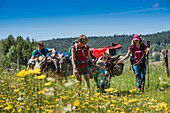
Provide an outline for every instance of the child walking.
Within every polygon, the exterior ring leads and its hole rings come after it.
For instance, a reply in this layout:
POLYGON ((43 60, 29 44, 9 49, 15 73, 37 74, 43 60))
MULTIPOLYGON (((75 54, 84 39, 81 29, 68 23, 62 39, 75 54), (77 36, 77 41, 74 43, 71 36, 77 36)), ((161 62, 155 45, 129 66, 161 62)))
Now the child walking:
POLYGON ((100 91, 104 91, 105 87, 106 89, 106 84, 105 69, 105 65, 103 61, 100 61, 96 63, 96 68, 94 72, 93 73, 94 79, 98 90, 99 89, 100 91))

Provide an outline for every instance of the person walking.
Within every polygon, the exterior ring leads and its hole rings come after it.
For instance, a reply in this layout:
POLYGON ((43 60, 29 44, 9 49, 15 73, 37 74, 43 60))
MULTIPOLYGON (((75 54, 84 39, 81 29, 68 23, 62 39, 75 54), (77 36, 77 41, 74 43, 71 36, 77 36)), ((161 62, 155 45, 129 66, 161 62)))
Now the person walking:
POLYGON ((95 82, 97 87, 97 91, 102 91, 103 93, 105 88, 106 90, 106 83, 105 68, 105 63, 101 60, 100 60, 96 62, 96 68, 93 73, 94 79, 95 82))
POLYGON ((122 62, 130 57, 131 54, 131 59, 130 59, 132 66, 132 68, 136 77, 136 86, 139 88, 140 92, 144 92, 145 79, 146 71, 146 55, 147 55, 149 50, 147 46, 143 43, 140 37, 141 36, 137 34, 136 33, 133 37, 131 45, 129 46, 127 54, 121 59, 117 62, 122 62))
POLYGON ((90 68, 88 64, 89 61, 89 59, 93 66, 94 64, 91 57, 89 49, 90 47, 86 44, 88 41, 88 39, 86 35, 80 35, 78 39, 78 42, 75 46, 75 43, 72 47, 71 51, 72 59, 73 73, 76 77, 77 79, 80 83, 81 85, 82 81, 82 75, 84 75, 84 78, 87 85, 88 90, 90 91, 90 81, 89 83, 90 75, 90 68))

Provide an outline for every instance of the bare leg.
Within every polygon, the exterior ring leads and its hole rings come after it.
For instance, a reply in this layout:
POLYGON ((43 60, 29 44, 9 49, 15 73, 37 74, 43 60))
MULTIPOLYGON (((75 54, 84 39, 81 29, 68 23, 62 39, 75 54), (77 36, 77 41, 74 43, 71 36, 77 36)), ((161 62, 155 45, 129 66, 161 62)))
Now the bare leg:
POLYGON ((82 79, 81 75, 80 75, 77 73, 75 74, 78 81, 79 81, 79 85, 81 85, 82 81, 82 79))
POLYGON ((89 80, 90 76, 89 74, 85 74, 84 77, 85 80, 87 85, 88 90, 90 91, 90 84, 89 80))

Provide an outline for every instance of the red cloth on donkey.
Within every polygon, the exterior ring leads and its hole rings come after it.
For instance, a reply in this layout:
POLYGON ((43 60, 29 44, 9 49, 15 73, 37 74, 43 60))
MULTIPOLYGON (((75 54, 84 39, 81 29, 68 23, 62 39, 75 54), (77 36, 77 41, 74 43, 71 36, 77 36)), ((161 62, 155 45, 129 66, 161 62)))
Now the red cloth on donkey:
POLYGON ((122 47, 120 44, 111 43, 113 44, 110 46, 106 46, 99 48, 90 48, 90 52, 93 53, 91 54, 97 58, 99 58, 107 49, 111 50, 114 49, 118 49, 122 47))

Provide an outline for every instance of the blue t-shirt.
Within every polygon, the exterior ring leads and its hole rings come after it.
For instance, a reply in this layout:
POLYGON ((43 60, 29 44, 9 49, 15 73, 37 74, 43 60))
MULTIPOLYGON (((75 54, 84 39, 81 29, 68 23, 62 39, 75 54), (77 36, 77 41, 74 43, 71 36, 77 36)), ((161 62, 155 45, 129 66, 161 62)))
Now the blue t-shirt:
POLYGON ((35 57, 42 56, 46 56, 48 54, 49 50, 48 48, 43 48, 45 49, 39 50, 37 49, 32 52, 32 56, 35 57))

